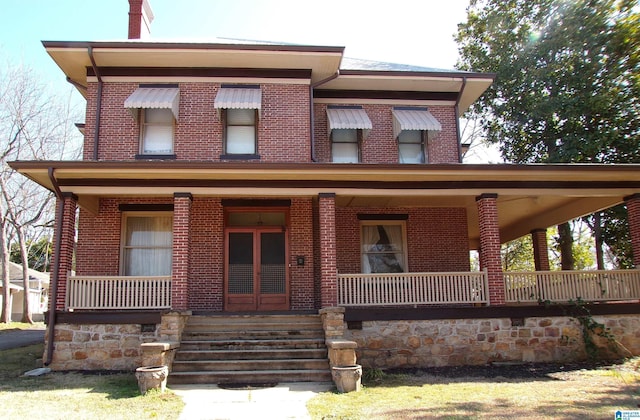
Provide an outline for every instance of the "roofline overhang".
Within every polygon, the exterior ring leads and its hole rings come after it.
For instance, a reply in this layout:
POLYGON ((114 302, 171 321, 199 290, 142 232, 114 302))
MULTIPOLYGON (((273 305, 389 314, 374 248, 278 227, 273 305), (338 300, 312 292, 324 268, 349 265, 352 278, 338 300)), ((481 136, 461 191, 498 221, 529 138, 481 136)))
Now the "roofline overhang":
POLYGON ((45 49, 86 49, 90 47, 97 49, 125 49, 148 50, 173 50, 177 49, 188 50, 229 50, 262 51, 299 52, 343 54, 345 47, 340 46, 319 46, 299 45, 277 44, 237 44, 229 43, 193 42, 121 41, 47 41, 41 41, 45 49))
POLYGON ((130 180, 153 180, 158 183, 165 181, 188 183, 195 180, 230 181, 253 181, 356 182, 360 184, 381 185, 431 183, 445 189, 457 183, 472 185, 518 186, 523 187, 530 185, 540 189, 546 183, 552 188, 573 185, 580 188, 593 188, 618 185, 625 188, 640 188, 640 164, 443 164, 421 165, 366 164, 290 163, 254 163, 183 161, 15 161, 8 163, 11 167, 48 189, 52 189, 48 176, 48 169, 54 168, 57 180, 66 185, 100 179, 102 184, 108 184, 109 180, 130 180))

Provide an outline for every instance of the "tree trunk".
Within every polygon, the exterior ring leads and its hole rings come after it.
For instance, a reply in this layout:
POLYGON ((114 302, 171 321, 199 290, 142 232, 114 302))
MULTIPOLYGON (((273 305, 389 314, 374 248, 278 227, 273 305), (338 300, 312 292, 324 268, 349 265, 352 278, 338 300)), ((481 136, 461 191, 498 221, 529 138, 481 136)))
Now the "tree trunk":
POLYGON ((24 291, 23 304, 23 312, 21 322, 26 323, 33 324, 32 315, 30 305, 30 285, 28 269, 29 269, 28 262, 28 254, 24 232, 22 227, 16 227, 17 234, 20 250, 22 269, 24 291))
POLYGON ((0 316, 0 322, 5 323, 11 323, 11 293, 10 284, 9 261, 9 252, 6 235, 6 219, 2 218, 0 220, 0 261, 2 278, 3 290, 2 312, 0 316))
POLYGON ((602 219, 601 221, 602 213, 598 212, 594 214, 594 221, 593 232, 595 240, 595 245, 597 265, 597 270, 605 270, 604 259, 604 252, 603 247, 604 243, 602 233, 602 219))
POLYGON ((571 226, 568 222, 558 225, 558 230, 560 251, 561 257, 561 270, 574 270, 573 247, 573 239, 571 226))

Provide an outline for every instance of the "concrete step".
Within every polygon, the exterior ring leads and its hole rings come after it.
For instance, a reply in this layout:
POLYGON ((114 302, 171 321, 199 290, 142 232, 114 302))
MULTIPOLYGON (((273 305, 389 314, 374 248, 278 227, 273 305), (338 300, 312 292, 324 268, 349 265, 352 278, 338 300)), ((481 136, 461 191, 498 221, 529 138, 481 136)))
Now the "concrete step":
POLYGON ((172 372, 189 372, 212 371, 271 371, 276 370, 280 371, 293 370, 329 370, 329 364, 327 359, 282 359, 278 360, 270 359, 263 360, 257 359, 255 360, 213 360, 191 361, 174 361, 172 369, 172 372))
POLYGON ((183 331, 182 340, 187 341, 220 340, 238 340, 277 339, 300 338, 320 338, 324 337, 324 333, 322 329, 295 330, 265 330, 240 329, 232 331, 220 330, 215 331, 209 330, 196 331, 190 330, 183 331))
POLYGON ((283 324, 306 323, 322 323, 319 315, 306 314, 304 315, 250 315, 246 314, 244 315, 209 315, 211 316, 198 315, 190 316, 186 325, 191 326, 206 324, 207 325, 220 325, 229 326, 233 324, 249 324, 253 325, 266 324, 283 324))
POLYGON ((302 348, 300 349, 277 349, 255 350, 251 349, 245 350, 186 350, 180 349, 175 356, 175 361, 196 360, 239 360, 272 359, 327 359, 327 349, 310 349, 302 348))
POLYGON ((272 370, 250 371, 212 371, 190 372, 173 372, 169 375, 168 384, 201 384, 240 383, 267 383, 290 382, 324 382, 331 381, 331 374, 329 368, 318 370, 272 370))
POLYGON ((248 350, 271 349, 312 349, 325 348, 325 344, 324 339, 308 338, 301 338, 299 339, 268 339, 246 340, 182 340, 178 351, 187 350, 248 350))
POLYGON ((215 322, 208 322, 190 323, 185 326, 185 331, 191 332, 210 331, 242 331, 246 330, 259 331, 288 331, 292 330, 299 331, 313 330, 314 331, 323 330, 320 322, 265 322, 261 323, 245 322, 234 322, 226 323, 217 321, 215 322))

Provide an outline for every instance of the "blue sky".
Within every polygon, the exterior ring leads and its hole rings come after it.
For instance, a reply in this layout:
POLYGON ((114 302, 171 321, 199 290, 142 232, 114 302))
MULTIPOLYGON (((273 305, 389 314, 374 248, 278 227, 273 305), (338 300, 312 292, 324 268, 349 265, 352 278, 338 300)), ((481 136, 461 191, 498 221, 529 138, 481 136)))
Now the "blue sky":
MULTIPOLYGON (((321 2, 301 0, 149 0, 155 15, 151 35, 154 40, 203 40, 219 37, 285 42, 314 45, 337 45, 346 47, 346 55, 350 57, 438 68, 453 68, 457 57, 457 50, 452 38, 458 23, 465 19, 465 10, 469 0, 396 0, 392 1, 362 0, 325 0, 321 2)), ((46 80, 64 82, 64 77, 46 53, 40 41, 44 40, 67 41, 90 41, 126 39, 129 5, 127 0, 1 0, 2 10, 0 29, 0 59, 31 66, 46 80)))

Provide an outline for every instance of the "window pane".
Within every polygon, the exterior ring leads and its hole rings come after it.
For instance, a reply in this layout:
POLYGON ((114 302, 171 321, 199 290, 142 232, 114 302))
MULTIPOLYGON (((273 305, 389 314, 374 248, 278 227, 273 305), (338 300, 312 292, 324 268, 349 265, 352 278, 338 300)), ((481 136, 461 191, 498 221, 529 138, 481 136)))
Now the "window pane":
POLYGON ((362 228, 362 253, 363 259, 362 264, 363 272, 368 273, 391 273, 404 272, 404 241, 401 225, 381 225, 364 225, 362 228))
POLYGON ((173 153, 173 126, 151 125, 146 125, 145 128, 142 153, 147 154, 173 153))
POLYGON ((357 130, 353 129, 337 129, 331 131, 332 142, 337 143, 357 143, 357 130))
POLYGON ((256 113, 254 109, 227 109, 227 125, 255 125, 255 115, 256 113))
POLYGON ((332 161, 336 163, 358 163, 358 147, 357 143, 332 143, 332 161))
POLYGON ((126 218, 125 240, 123 257, 125 275, 134 276, 171 275, 172 255, 172 216, 156 216, 142 217, 134 216, 126 218))
POLYGON ((411 143, 418 144, 422 143, 422 131, 414 130, 404 130, 399 134, 398 139, 400 143, 411 143))
POLYGON ((159 123, 172 124, 173 120, 173 112, 169 109, 145 109, 145 123, 159 123))
POLYGON ((227 142, 226 153, 233 154, 255 154, 255 126, 227 126, 227 142))
POLYGON ((421 144, 407 144, 399 143, 399 157, 400 163, 424 163, 424 155, 421 144))

